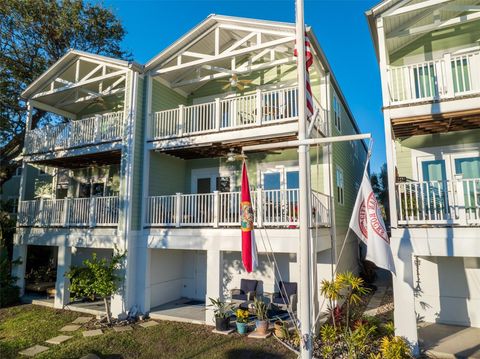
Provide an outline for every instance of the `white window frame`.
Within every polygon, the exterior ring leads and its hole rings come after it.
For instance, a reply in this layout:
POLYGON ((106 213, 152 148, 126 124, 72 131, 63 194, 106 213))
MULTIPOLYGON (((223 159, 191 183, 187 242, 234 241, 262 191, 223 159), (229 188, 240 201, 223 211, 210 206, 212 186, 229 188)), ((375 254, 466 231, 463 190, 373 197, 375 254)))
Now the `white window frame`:
POLYGON ((335 185, 337 196, 337 203, 343 206, 345 202, 345 185, 344 172, 342 168, 341 167, 337 165, 336 167, 335 180, 335 185), (339 186, 339 177, 341 178, 341 183, 339 186), (339 176, 340 172, 341 176, 339 176))
POLYGON ((197 183, 198 179, 203 178, 210 178, 210 189, 212 194, 216 189, 216 177, 230 177, 230 191, 235 185, 233 181, 233 176, 230 170, 223 168, 219 168, 211 167, 207 168, 191 169, 191 193, 198 193, 197 183))
POLYGON ((341 104, 337 96, 335 94, 333 97, 333 106, 334 118, 333 120, 335 128, 341 133, 342 129, 341 123, 342 119, 341 112, 341 104))
POLYGON ((288 171, 289 172, 299 172, 299 166, 294 166, 278 165, 273 167, 260 170, 260 174, 258 177, 258 183, 260 187, 260 188, 264 189, 264 174, 273 173, 280 173, 280 189, 287 189, 287 180, 286 180, 288 171))

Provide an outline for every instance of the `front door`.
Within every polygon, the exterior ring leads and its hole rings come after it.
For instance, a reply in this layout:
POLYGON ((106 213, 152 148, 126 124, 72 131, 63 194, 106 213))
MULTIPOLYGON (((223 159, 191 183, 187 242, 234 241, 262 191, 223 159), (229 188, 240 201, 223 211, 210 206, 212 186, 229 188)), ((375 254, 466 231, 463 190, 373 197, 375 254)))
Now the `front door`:
POLYGON ((420 162, 421 176, 423 182, 421 185, 422 187, 415 189, 421 193, 416 195, 417 198, 422 198, 421 194, 423 193, 423 204, 412 204, 420 211, 424 210, 429 218, 442 220, 447 218, 450 212, 450 209, 448 199, 448 187, 445 160, 424 160, 420 162))

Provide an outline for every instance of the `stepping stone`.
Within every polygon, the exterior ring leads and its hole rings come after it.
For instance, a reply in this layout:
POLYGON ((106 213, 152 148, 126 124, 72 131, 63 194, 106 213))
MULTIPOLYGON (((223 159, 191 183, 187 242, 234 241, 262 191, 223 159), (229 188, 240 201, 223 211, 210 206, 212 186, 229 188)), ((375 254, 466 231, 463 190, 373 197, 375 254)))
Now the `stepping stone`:
POLYGON ((20 355, 29 356, 27 357, 32 357, 38 354, 48 350, 49 348, 44 346, 38 345, 34 345, 36 346, 31 347, 19 352, 20 355))
POLYGON ((103 333, 101 329, 94 329, 96 330, 92 330, 84 331, 83 334, 84 337, 91 337, 96 336, 104 334, 103 333))
POLYGON ((96 355, 91 353, 89 354, 88 354, 80 358, 81 359, 101 359, 96 355))
POLYGON ((125 325, 127 326, 114 326, 113 329, 115 332, 120 332, 131 331, 134 329, 129 325, 125 325))
POLYGON ((72 336, 61 335, 56 337, 46 340, 46 344, 47 343, 55 345, 58 345, 72 338, 72 336))
POLYGON ((231 328, 231 329, 223 331, 221 331, 214 329, 213 328, 212 333, 224 335, 228 335, 236 331, 236 329, 235 328, 231 328))
POLYGON ((93 319, 92 317, 79 317, 75 319, 72 323, 73 324, 83 324, 87 323, 93 319))
POLYGON ((265 339, 271 336, 271 332, 268 331, 266 334, 261 334, 256 331, 254 331, 248 335, 248 338, 257 339, 265 339))
POLYGON ((159 324, 158 322, 152 320, 150 321, 144 322, 140 324, 138 324, 142 327, 146 328, 155 326, 159 324))
POLYGON ((61 328, 60 331, 65 332, 72 332, 78 330, 82 326, 74 324, 69 324, 71 325, 67 325, 61 328))

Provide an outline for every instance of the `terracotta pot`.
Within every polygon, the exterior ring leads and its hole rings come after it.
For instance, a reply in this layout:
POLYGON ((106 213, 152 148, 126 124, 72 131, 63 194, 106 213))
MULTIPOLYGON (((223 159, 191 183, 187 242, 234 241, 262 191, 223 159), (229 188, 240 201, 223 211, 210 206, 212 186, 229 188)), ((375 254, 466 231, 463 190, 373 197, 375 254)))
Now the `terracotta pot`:
POLYGON ((264 320, 257 320, 256 323, 256 329, 257 333, 262 334, 260 335, 264 335, 267 333, 269 324, 268 321, 264 320))
POLYGON ((230 329, 230 317, 224 318, 220 317, 216 317, 215 320, 215 327, 217 331, 226 331, 230 329))
POLYGON ((283 327, 283 323, 279 321, 276 321, 274 324, 274 330, 275 336, 276 336, 281 339, 285 338, 285 332, 283 327))

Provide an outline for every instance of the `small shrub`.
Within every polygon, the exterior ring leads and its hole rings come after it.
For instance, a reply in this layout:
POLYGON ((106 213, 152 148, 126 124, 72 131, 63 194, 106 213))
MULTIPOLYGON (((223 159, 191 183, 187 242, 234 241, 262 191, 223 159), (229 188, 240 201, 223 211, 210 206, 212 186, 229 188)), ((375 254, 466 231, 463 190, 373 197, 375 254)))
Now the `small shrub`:
POLYGON ((385 336, 388 336, 393 337, 395 334, 395 327, 393 322, 391 321, 389 321, 382 326, 382 330, 385 336))
POLYGON ((412 358, 411 350, 407 342, 401 337, 396 336, 394 337, 390 337, 386 336, 381 339, 380 350, 384 359, 403 359, 412 358))
POLYGON ((0 288, 0 308, 1 308, 12 305, 18 303, 19 299, 20 292, 19 287, 15 286, 7 286, 9 287, 4 287, 0 288))

